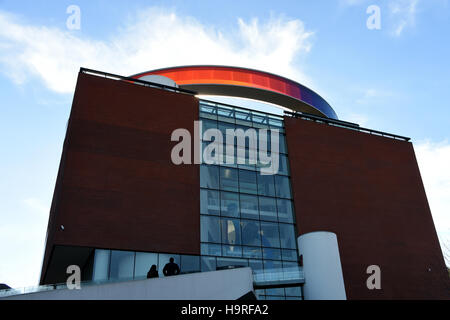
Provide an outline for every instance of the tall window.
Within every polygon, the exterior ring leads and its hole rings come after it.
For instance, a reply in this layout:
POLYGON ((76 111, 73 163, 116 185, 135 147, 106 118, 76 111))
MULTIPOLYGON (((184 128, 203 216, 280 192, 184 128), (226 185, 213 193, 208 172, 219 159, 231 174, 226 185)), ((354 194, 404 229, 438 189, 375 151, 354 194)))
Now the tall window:
MULTIPOLYGON (((200 175, 201 187, 201 268, 204 272, 229 265, 250 266, 254 273, 298 266, 298 259, 293 204, 290 184, 289 161, 285 140, 283 122, 282 118, 237 108, 225 108, 200 103, 200 120, 206 121, 206 128, 217 128, 223 132, 224 142, 223 150, 226 151, 226 129, 266 129, 275 128, 280 131, 278 154, 273 152, 271 156, 277 156, 279 161, 279 171, 274 175, 261 175, 258 165, 249 165, 248 158, 251 151, 247 142, 245 151, 247 163, 239 165, 236 161, 241 160, 234 149, 234 156, 229 158, 235 164, 201 165, 200 175)), ((299 298, 300 294, 299 288, 280 288, 267 290, 258 290, 258 294, 269 299, 282 299, 299 298)), ((267 144, 270 148, 270 135, 267 144)))

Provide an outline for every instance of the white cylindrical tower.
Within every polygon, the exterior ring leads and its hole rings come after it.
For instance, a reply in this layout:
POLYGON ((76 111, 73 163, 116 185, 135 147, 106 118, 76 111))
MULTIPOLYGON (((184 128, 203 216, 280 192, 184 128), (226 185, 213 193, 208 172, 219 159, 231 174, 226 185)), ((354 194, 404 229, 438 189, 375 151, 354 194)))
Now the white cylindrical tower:
POLYGON ((337 235, 331 232, 319 231, 301 235, 298 239, 298 245, 299 251, 303 258, 303 267, 305 278, 305 283, 303 288, 303 292, 305 300, 346 300, 346 295, 341 264, 337 239, 337 235))

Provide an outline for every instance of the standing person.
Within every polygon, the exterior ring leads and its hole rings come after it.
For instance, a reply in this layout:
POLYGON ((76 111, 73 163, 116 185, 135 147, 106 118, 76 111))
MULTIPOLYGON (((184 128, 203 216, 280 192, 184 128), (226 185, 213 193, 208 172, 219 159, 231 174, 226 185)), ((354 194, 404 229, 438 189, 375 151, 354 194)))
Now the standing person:
POLYGON ((158 271, 157 270, 156 265, 152 265, 150 269, 147 274, 147 278, 155 278, 159 277, 158 271))
POLYGON ((163 272, 165 276, 168 276, 177 275, 180 273, 180 269, 178 265, 175 262, 174 264, 174 259, 172 256, 170 259, 170 262, 165 265, 163 269, 163 272))

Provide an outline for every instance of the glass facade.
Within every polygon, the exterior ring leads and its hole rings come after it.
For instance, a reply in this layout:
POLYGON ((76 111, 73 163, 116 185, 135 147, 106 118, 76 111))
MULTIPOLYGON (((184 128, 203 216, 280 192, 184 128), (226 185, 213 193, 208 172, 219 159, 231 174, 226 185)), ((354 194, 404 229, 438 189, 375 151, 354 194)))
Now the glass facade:
MULTIPOLYGON (((220 130, 223 135, 223 163, 200 164, 200 256, 96 249, 93 266, 93 281, 116 281, 145 278, 151 266, 156 265, 161 278, 164 265, 173 257, 183 273, 212 271, 235 266, 250 266, 256 276, 281 275, 293 269, 299 270, 295 220, 290 183, 289 165, 282 118, 262 113, 200 101, 200 118, 203 132, 212 128, 220 130), (262 174, 261 168, 265 166, 258 161, 254 164, 248 160, 253 151, 256 159, 259 155, 257 149, 259 142, 256 144, 247 142, 239 147, 246 148, 239 152, 236 137, 226 140, 227 129, 255 129, 254 136, 261 137, 261 129, 272 129, 279 130, 278 144, 271 145, 273 137, 269 135, 260 141, 267 144, 268 155, 278 158, 279 170, 273 174, 262 174)), ((286 287, 254 290, 259 299, 301 299, 302 295, 301 287, 286 287)), ((209 136, 201 142, 203 152, 216 138, 209 136)))
POLYGON ((111 281, 120 281, 145 279, 149 270, 152 265, 156 265, 160 277, 164 277, 162 270, 172 256, 174 258, 174 262, 178 264, 182 274, 197 272, 201 271, 200 265, 201 261, 199 256, 189 255, 182 255, 163 253, 137 252, 130 251, 95 249, 93 272, 92 280, 100 282, 111 281))
MULTIPOLYGON (((201 271, 214 270, 230 266, 250 266, 255 274, 299 266, 295 230, 295 223, 289 172, 288 159, 282 118, 258 112, 200 101, 200 115, 203 131, 213 128, 220 130, 223 136, 223 146, 224 156, 219 163, 201 165, 200 172, 201 189, 200 193, 201 251, 201 271), (245 141, 244 160, 238 156, 237 140, 226 139, 227 129, 254 129, 258 138, 262 132, 258 129, 275 129, 279 131, 278 144, 274 144, 275 150, 271 150, 272 135, 268 134, 264 142, 271 157, 278 157, 279 170, 272 175, 263 175, 260 169, 263 165, 259 161, 255 164, 249 161, 250 152, 259 153, 251 149, 255 147, 249 140, 245 141), (235 151, 233 155, 226 153, 227 148, 235 151), (234 148, 227 144, 232 141, 234 148)), ((256 291, 259 299, 301 299, 301 287, 287 288, 263 289, 256 291)), ((215 140, 208 135, 202 142, 203 151, 215 140)))

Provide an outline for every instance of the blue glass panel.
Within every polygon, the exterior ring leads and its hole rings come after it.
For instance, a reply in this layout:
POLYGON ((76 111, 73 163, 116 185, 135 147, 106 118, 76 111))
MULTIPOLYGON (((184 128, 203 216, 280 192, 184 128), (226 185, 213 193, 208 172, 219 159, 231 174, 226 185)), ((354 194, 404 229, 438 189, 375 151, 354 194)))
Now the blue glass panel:
POLYGON ((200 270, 200 260, 199 256, 185 255, 181 255, 180 270, 181 273, 188 273, 199 272, 200 270))
POLYGON ((298 257, 297 250, 283 249, 281 250, 282 254, 282 260, 289 261, 297 261, 298 259, 298 257))
POLYGON ((260 235, 261 231, 260 226, 260 222, 255 220, 241 220, 242 230, 242 244, 250 246, 260 246, 261 244, 261 237, 260 235))
POLYGON ((250 195, 246 195, 242 194, 240 195, 240 199, 241 217, 243 218, 258 219, 259 217, 259 208, 258 197, 250 195))
POLYGON ((134 257, 135 253, 127 251, 119 251, 113 250, 111 253, 110 276, 110 279, 114 280, 123 279, 132 279, 134 271, 134 257))
POLYGON ((272 248, 263 248, 263 258, 266 259, 277 260, 281 260, 281 253, 280 249, 272 248))
POLYGON ((244 246, 243 249, 243 257, 246 258, 261 259, 262 257, 262 251, 260 247, 248 247, 244 246))
POLYGON ((216 269, 216 258, 214 257, 201 257, 201 271, 204 272, 211 271, 215 271, 216 269))
MULTIPOLYGON (((263 264, 261 260, 249 260, 249 265, 252 269, 253 273, 262 273, 263 271, 263 264)), ((264 289, 263 290, 264 292, 264 289)))
POLYGON ((204 242, 220 243, 221 241, 220 230, 220 220, 218 217, 212 216, 203 216, 203 214, 200 218, 201 226, 201 241, 204 242))
POLYGON ((220 215, 220 203, 219 192, 217 191, 211 190, 201 189, 200 194, 200 214, 220 215))
POLYGON ((209 105, 204 104, 200 104, 200 118, 206 118, 214 120, 217 120, 217 107, 209 105))
POLYGON ((262 246, 265 247, 280 247, 279 232, 277 223, 265 222, 261 222, 261 226, 262 234, 261 238, 262 240, 262 246))
POLYGON ((248 266, 248 262, 246 259, 232 258, 217 258, 217 267, 220 268, 232 266, 240 266, 244 267, 248 266))
POLYGON ((261 197, 259 197, 260 216, 261 220, 273 221, 277 221, 277 211, 276 202, 275 198, 261 197))
POLYGON ((271 196, 275 196, 275 192, 274 177, 273 175, 263 175, 259 173, 257 174, 258 188, 258 194, 260 195, 271 196))
POLYGON ((278 173, 276 174, 285 175, 289 175, 288 162, 288 158, 283 154, 279 154, 279 166, 278 173))
POLYGON ((280 236, 281 246, 282 248, 295 249, 296 247, 296 238, 294 228, 294 226, 290 224, 279 224, 280 232, 280 236))
POLYGON ((223 244, 222 249, 223 256, 234 257, 242 257, 242 247, 240 246, 234 246, 224 245, 223 244))
POLYGON ((292 202, 291 200, 281 199, 277 199, 278 219, 281 222, 289 223, 293 223, 293 213, 292 202))
POLYGON ((201 165, 200 168, 200 186, 203 188, 219 189, 219 167, 215 166, 201 165))
POLYGON ((291 198, 291 192, 289 178, 284 176, 277 176, 279 175, 275 176, 275 183, 276 193, 277 197, 286 198, 291 198))
POLYGON ((221 190, 238 192, 238 171, 235 169, 231 168, 227 168, 221 167, 220 170, 220 186, 221 190))
POLYGON ((134 277, 135 279, 142 278, 146 278, 147 274, 150 269, 152 265, 156 265, 157 270, 158 268, 158 254, 156 253, 136 252, 134 277))
POLYGON ((216 256, 220 256, 222 255, 221 250, 221 245, 217 244, 208 244, 202 243, 201 246, 201 254, 204 255, 216 256))
POLYGON ((235 217, 239 217, 239 210, 240 212, 239 205, 239 194, 235 193, 227 192, 222 192, 220 193, 221 197, 221 214, 222 216, 235 217))
POLYGON ((241 170, 243 169, 239 170, 239 188, 240 192, 253 194, 257 194, 257 193, 256 172, 247 170, 241 170))
POLYGON ((225 244, 233 245, 237 245, 241 244, 241 242, 240 221, 238 219, 222 218, 221 217, 222 237, 222 243, 225 244))
MULTIPOLYGON (((201 138, 203 141, 205 131, 206 131, 209 129, 217 129, 218 127, 218 125, 217 121, 202 119, 201 122, 202 130, 202 134, 201 138)), ((207 139, 208 141, 212 141, 214 139, 207 139)))

